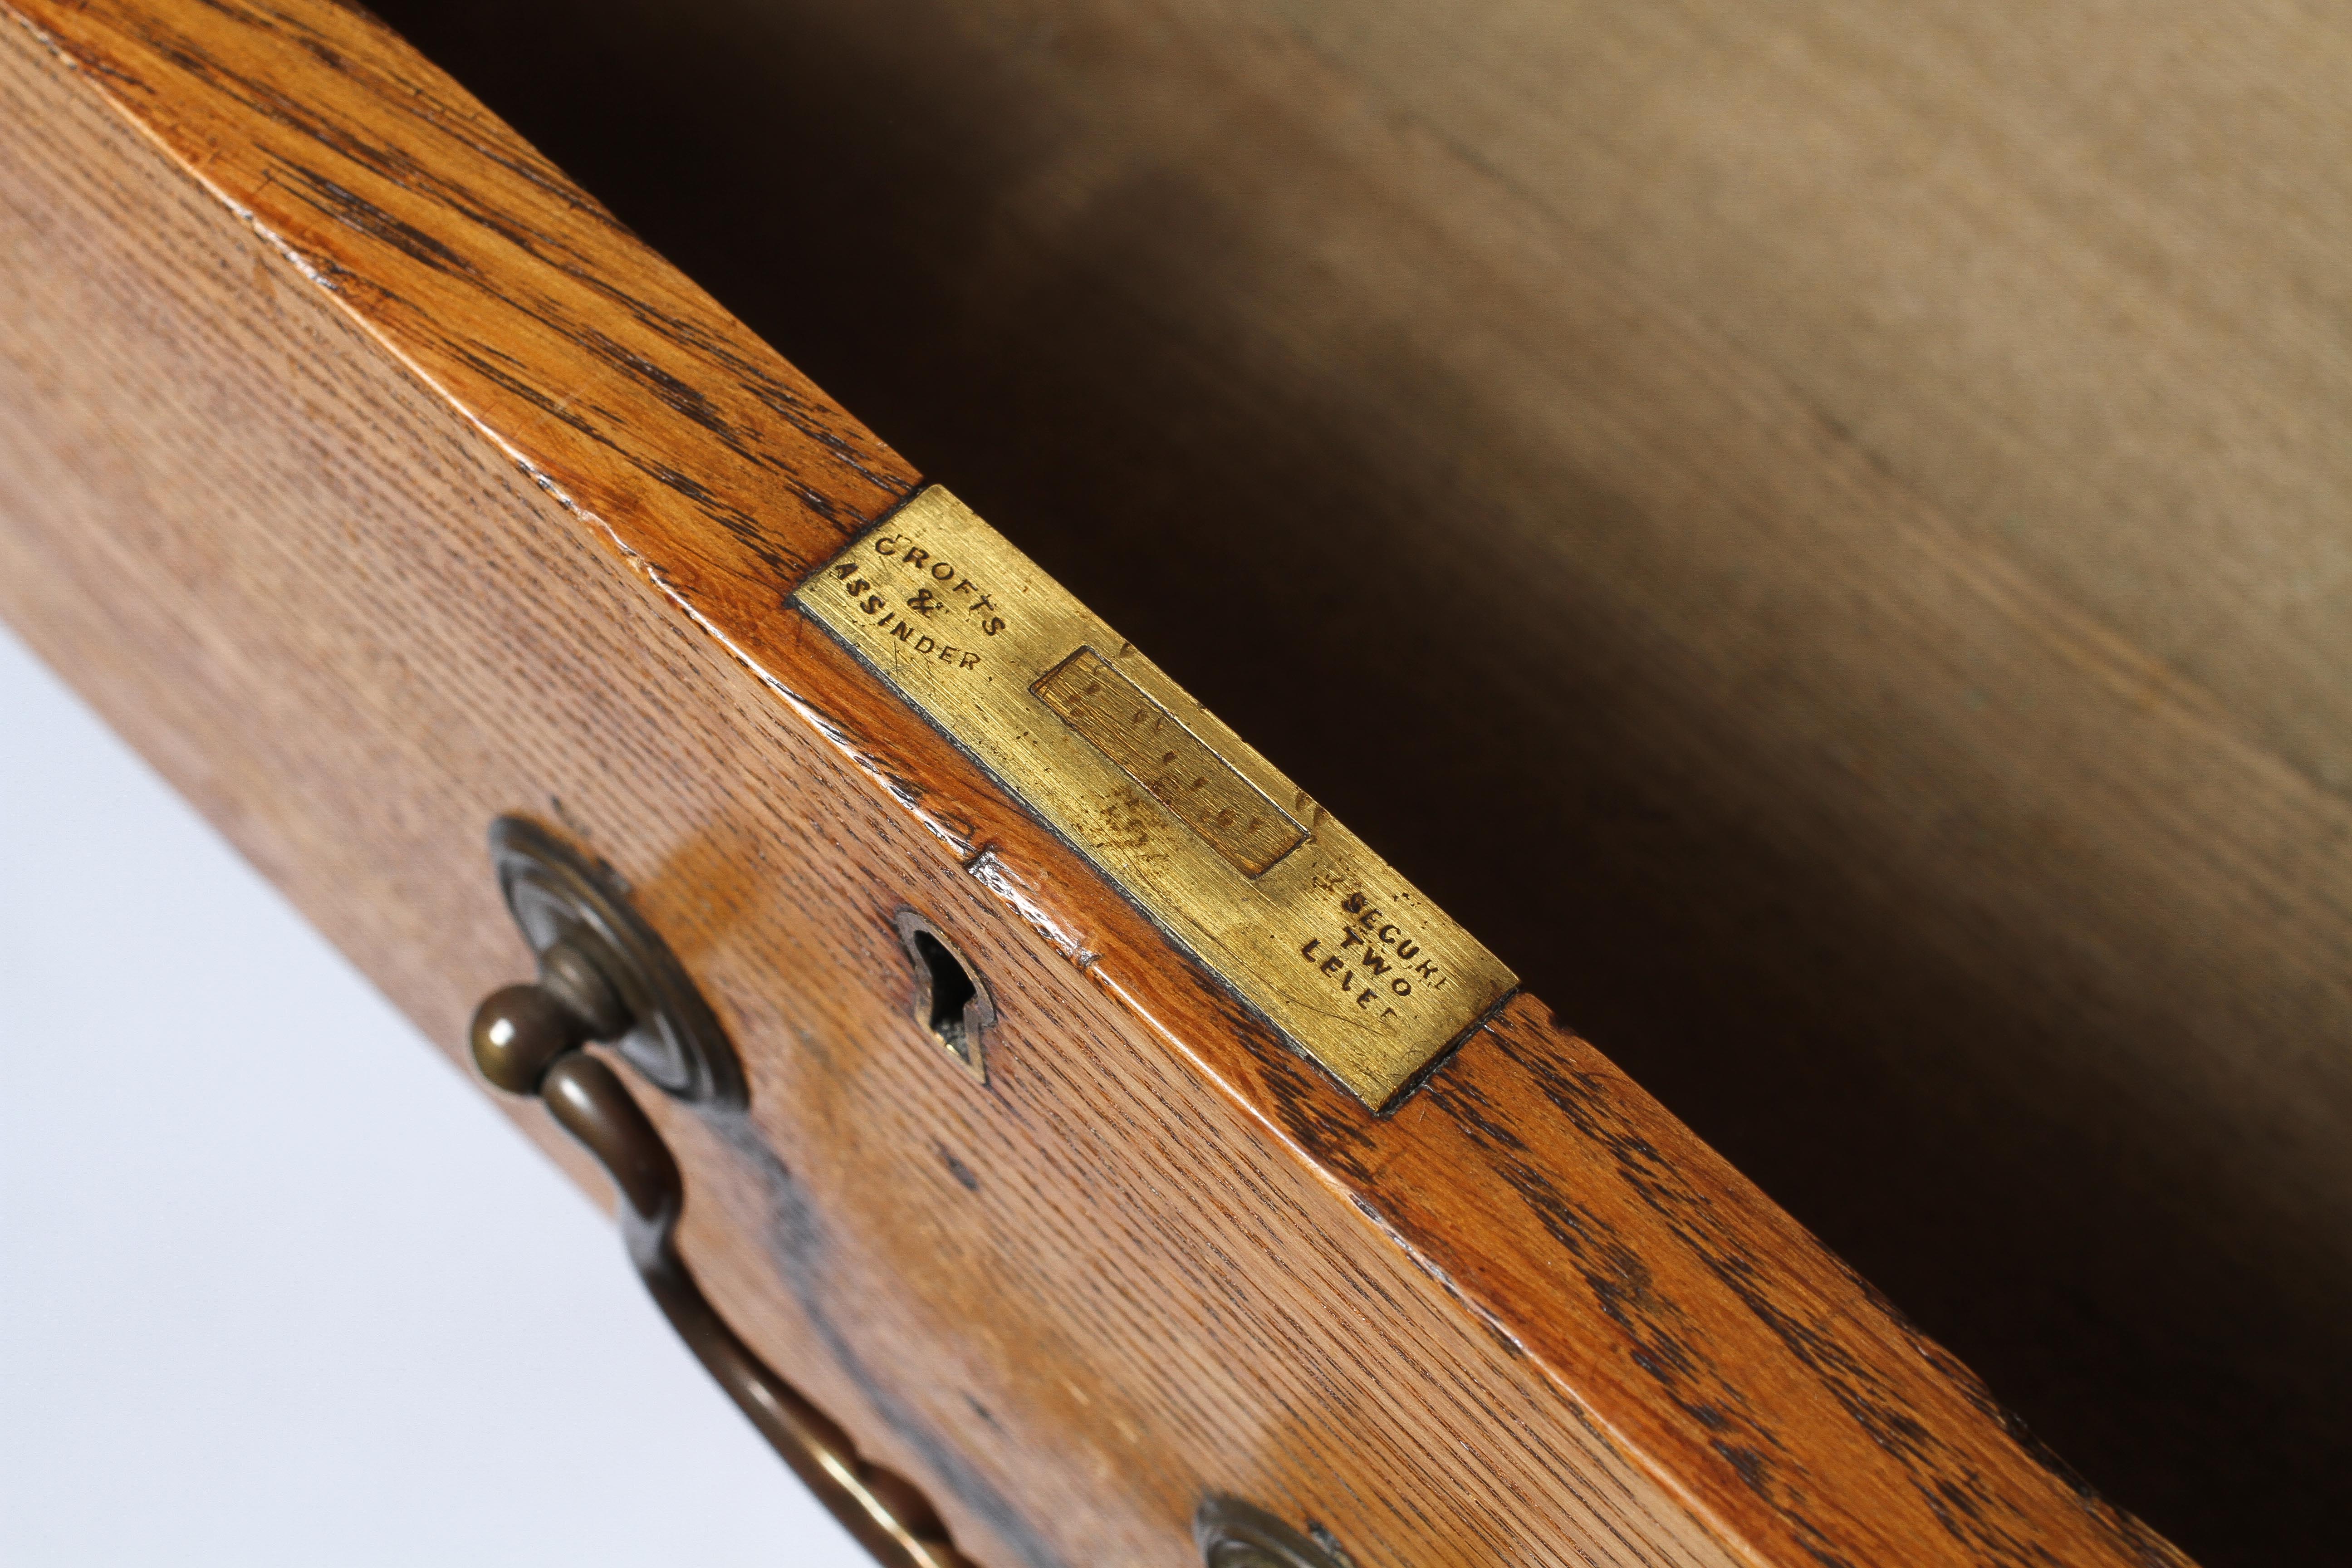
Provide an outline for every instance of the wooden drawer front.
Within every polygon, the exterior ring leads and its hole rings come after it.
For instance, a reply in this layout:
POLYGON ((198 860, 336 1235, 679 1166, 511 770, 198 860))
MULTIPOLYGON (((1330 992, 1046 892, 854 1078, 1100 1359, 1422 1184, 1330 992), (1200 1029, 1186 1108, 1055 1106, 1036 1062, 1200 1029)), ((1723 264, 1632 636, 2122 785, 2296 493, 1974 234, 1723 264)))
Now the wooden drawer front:
MULTIPOLYGON (((639 1094, 688 1172, 684 1250, 730 1322, 878 1459, 918 1481, 979 1564, 1197 1562, 1187 1521, 1211 1493, 1330 1528, 1360 1563, 2163 1563, 2186 1559, 2027 1444, 1977 1379, 1525 990, 1394 1101, 1328 1078, 1043 813, 793 601, 795 589, 923 488, 923 476, 382 24, 314 0, 270 11, 9 0, 0 47, 0 608, 433 1037, 454 1048, 478 998, 528 969, 484 862, 484 827, 519 813, 606 862, 689 968, 746 1059, 750 1112, 703 1115, 639 1094), (995 1006, 982 1072, 962 1070, 924 1031, 910 912, 971 965, 995 1006)), ((1039 522, 1039 551, 1175 671, 1349 763, 1371 753, 1283 680, 1322 690, 1391 644, 1402 650, 1394 779, 1341 781, 1339 811, 1490 917, 1467 922, 1537 988, 1587 976, 1546 932, 1608 922, 1575 909, 1639 879, 1640 852, 1566 875, 1530 830, 1498 821, 1630 767, 1690 762, 1699 795, 1735 814, 1739 756, 1778 773, 1767 837, 1860 879, 1915 826, 1881 770, 2021 771, 2028 795, 2092 773, 2097 786, 2050 831, 2062 851, 2104 815, 2223 816, 2209 794, 2263 804, 2219 858, 2326 841, 2335 808, 2224 742, 2219 716, 2127 679, 2137 655, 1941 522, 1936 507, 1722 334, 1596 264, 1615 294, 1558 307, 1565 273, 1501 229, 1509 205, 1343 145, 1335 102, 1300 95, 1265 137, 1302 191, 1317 170, 1385 170, 1366 210, 1447 214, 1463 227, 1399 242, 1430 274, 1384 300, 1518 396, 1510 427, 1435 442, 1513 472, 1416 543, 1403 521, 1445 512, 1430 442, 1400 435, 1375 497, 1264 535, 1265 567, 1320 595, 1252 661, 1273 590, 1215 591, 1239 545, 1218 531, 1187 560, 1157 496, 1039 522), (1944 696, 1996 653, 2083 722, 1970 741, 1939 720, 1866 733, 1838 791, 1789 784, 1884 669, 1944 696), (1633 761, 1564 768, 1563 651, 1594 636, 1630 658, 1650 581, 1688 566, 1701 581, 1654 631, 1661 731, 1614 721, 1633 761), (1540 530, 1559 462, 1626 481, 1578 514, 1600 564, 1578 578, 1540 530), (1790 658, 1822 662, 1756 706, 1706 684, 1786 612, 1790 658), (1444 652, 1409 616, 1482 631, 1517 673, 1444 652), (1514 256, 1526 276, 1452 299, 1433 280, 1514 256), (1618 357, 1587 386, 1556 379, 1578 334, 1618 357), (1239 621, 1186 647, 1169 595, 1239 621), (1651 458, 1705 425, 1717 444, 1675 476, 1651 458), (1725 553, 1632 527, 1678 510, 1725 553), (1513 299, 1546 338, 1521 356, 1496 332, 1513 299), (1410 594, 1360 564, 1367 552, 1426 564, 1410 594), (1832 600, 1872 606, 1832 636, 1815 622, 1832 600), (1800 712, 1784 689, 1864 690, 1800 712)), ((1997 872, 1923 913, 1912 957, 1956 944, 1979 973, 2011 950, 1952 935, 2028 892, 1997 872)), ((1365 409, 1266 435, 1291 458, 1376 431, 1412 403, 1356 365, 1365 409)), ((2041 888, 2106 867, 2119 909, 2164 868, 2116 828, 2041 888)), ((1239 100, 1311 59, 1250 33, 1212 78, 1239 100)), ((1961 1100, 2015 1068, 1987 1058, 1920 1066, 1961 1100)), ((600 1180, 534 1107, 511 1107, 527 1131, 592 1186, 600 1180)), ((1216 850, 1261 877, 1297 838, 1216 850)), ((821 339, 855 342, 859 310, 828 295, 821 339)), ((2016 994, 2102 970, 2096 955, 2019 980, 2016 994)), ((1291 330, 1302 302, 1278 288, 1248 298, 1291 330)), ((2185 872, 2158 889, 2172 922, 2194 901, 2185 872)), ((1609 996, 1685 978, 1663 959, 1609 996)), ((1239 377, 1203 418, 1246 420, 1239 377)), ((2316 872, 2275 882, 2306 902, 2333 884, 2316 872)), ((830 225, 807 242, 853 251, 861 237, 830 225)), ((1803 937, 1743 930, 1768 956, 1803 937)), ((1363 217, 1319 208, 1336 244, 1363 217)), ((1168 306, 1212 342, 1206 306, 1168 306)))

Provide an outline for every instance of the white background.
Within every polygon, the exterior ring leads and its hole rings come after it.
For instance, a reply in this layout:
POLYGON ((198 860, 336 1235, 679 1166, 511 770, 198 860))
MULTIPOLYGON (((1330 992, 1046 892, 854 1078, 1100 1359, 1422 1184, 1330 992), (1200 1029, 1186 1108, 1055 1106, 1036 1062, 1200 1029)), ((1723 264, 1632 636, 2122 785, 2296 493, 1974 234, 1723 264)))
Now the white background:
POLYGON ((111 1565, 633 1564, 860 1564, 866 1563, 709 1383, 645 1299, 604 1218, 210 830, 6 632, 0 628, 0 1561, 12 1568, 111 1565))

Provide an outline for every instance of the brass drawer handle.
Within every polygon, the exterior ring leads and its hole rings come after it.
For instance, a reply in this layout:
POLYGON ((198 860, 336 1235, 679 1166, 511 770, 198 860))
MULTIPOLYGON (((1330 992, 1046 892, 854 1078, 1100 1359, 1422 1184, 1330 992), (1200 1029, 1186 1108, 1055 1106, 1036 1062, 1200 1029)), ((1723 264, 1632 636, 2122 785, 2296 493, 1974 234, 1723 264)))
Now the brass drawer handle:
POLYGON ((746 1416, 852 1535, 888 1568, 971 1568, 920 1492, 905 1479, 861 1459, 846 1434, 767 1366, 714 1310, 677 1250, 674 1232, 686 1201, 679 1166, 614 1069, 583 1047, 605 1040, 663 1090, 692 1104, 740 1105, 743 1083, 730 1045, 665 943, 635 914, 610 878, 562 842, 527 821, 503 817, 491 830, 492 849, 509 907, 540 956, 540 982, 501 988, 479 1005, 470 1030, 472 1057, 483 1078, 506 1092, 540 1097, 560 1124, 602 1163, 619 1194, 620 1226, 630 1259, 670 1323, 746 1416))

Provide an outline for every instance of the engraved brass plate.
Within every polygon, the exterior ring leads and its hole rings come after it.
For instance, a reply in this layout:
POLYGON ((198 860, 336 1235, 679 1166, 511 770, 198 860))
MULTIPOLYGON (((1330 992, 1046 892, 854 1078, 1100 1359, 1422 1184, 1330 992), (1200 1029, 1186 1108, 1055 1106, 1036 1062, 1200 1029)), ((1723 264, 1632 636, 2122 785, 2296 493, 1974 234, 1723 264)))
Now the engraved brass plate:
POLYGON ((1517 982, 1511 972, 1235 735, 943 488, 931 487, 799 587, 793 600, 985 766, 1235 992, 1371 1109, 1381 1109, 1431 1060, 1480 1021, 1517 982))
POLYGON ((1032 688, 1046 705, 1201 836, 1237 869, 1255 879, 1307 838, 1306 830, 1161 706, 1089 647, 1079 650, 1032 688))

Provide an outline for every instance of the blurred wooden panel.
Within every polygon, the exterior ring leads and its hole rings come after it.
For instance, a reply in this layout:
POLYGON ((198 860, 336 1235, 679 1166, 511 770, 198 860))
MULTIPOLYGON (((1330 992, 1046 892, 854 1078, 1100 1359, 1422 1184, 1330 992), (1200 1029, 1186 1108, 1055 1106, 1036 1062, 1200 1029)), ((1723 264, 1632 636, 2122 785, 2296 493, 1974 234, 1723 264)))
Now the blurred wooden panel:
POLYGON ((1808 5, 1012 4, 846 8, 713 0, 694 9, 397 0, 392 18, 787 353, 977 506, 1349 822, 1682 1114, 1950 1344, 2089 1476, 2213 1563, 2336 1563, 2352 1545, 2336 1492, 2352 1382, 2352 875, 2347 308, 2352 308, 2352 27, 2320 7, 1808 5))

